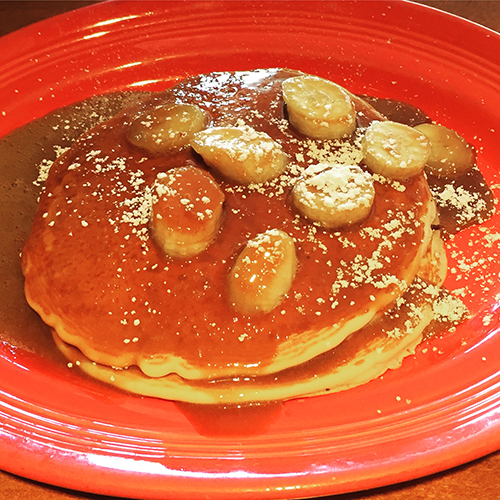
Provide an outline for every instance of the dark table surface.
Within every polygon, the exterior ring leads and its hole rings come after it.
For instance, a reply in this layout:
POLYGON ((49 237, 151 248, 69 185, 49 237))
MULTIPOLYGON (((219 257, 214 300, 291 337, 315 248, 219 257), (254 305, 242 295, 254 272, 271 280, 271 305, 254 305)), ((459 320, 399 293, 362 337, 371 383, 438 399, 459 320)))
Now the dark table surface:
MULTIPOLYGON (((325 498, 331 500, 414 500, 433 499, 446 500, 467 499, 496 500, 500 499, 500 451, 463 466, 424 478, 397 485, 374 490, 325 498)), ((96 3, 96 1, 22 1, 0 1, 0 36, 35 22, 75 9, 96 3)), ((66 490, 35 482, 0 471, 0 500, 28 500, 35 499, 46 500, 81 499, 112 500, 107 497, 66 490)), ((462 1, 419 1, 419 2, 460 16, 500 32, 500 1, 460 0, 462 1)))

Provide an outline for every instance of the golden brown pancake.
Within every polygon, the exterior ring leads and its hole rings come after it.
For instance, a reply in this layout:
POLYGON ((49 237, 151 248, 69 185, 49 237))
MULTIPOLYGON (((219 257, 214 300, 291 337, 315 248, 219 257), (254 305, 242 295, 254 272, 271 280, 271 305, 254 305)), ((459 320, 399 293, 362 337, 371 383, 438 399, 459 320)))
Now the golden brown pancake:
MULTIPOLYGON (((375 201, 369 216, 357 225, 336 231, 321 228, 297 214, 290 202, 290 191, 296 178, 310 165, 319 162, 360 164, 359 135, 370 121, 382 117, 363 101, 357 98, 358 131, 348 140, 323 141, 304 138, 289 125, 281 92, 281 81, 301 73, 288 70, 259 70, 250 72, 216 73, 193 77, 98 126, 83 136, 53 165, 45 186, 31 233, 23 252, 26 295, 30 304, 55 331, 64 351, 74 345, 85 357, 105 367, 130 368, 119 372, 157 378, 158 384, 174 378, 176 387, 212 387, 208 381, 246 377, 270 377, 304 364, 343 344, 346 338, 371 323, 374 318, 394 305, 414 280, 432 237, 431 224, 435 217, 435 206, 424 173, 398 183, 375 175, 375 201), (206 170, 210 169, 191 148, 163 155, 151 154, 127 141, 127 134, 133 119, 164 103, 195 103, 210 116, 210 127, 243 124, 268 134, 283 147, 289 159, 288 170, 277 179, 257 185, 239 186, 211 172, 225 194, 223 225, 214 242, 204 252, 187 260, 165 256, 150 237, 151 187, 158 175, 172 168, 188 165, 206 170), (227 275, 237 255, 249 239, 274 227, 286 232, 295 239, 298 267, 291 291, 272 312, 250 317, 233 310, 227 294, 227 275)), ((420 320, 405 341, 392 345, 392 355, 357 381, 371 379, 402 358, 417 343, 426 321, 420 320)), ((181 393, 159 390, 157 396, 182 399, 181 393)), ((346 388, 352 384, 347 382, 326 384, 346 388)), ((298 395, 283 389, 282 398, 298 395)), ((352 356, 365 356, 363 347, 352 356)), ((376 338, 386 338, 380 328, 376 338)), ((311 392, 322 392, 317 385, 311 392)))
MULTIPOLYGON (((338 346, 307 362, 274 374, 248 377, 237 377, 200 381, 185 379, 175 374, 157 378, 148 377, 136 367, 117 369, 95 363, 84 356, 79 350, 64 342, 54 333, 54 339, 59 348, 71 363, 92 377, 124 390, 153 397, 203 404, 241 404, 279 400, 337 392, 361 385, 380 376, 389 369, 397 369, 405 357, 414 353, 415 347, 421 342, 423 334, 433 319, 433 305, 440 290, 417 278, 391 311, 385 313, 351 335, 338 346)), ((458 308, 458 299, 450 298, 458 308)), ((463 313, 459 321, 464 318, 463 313)))

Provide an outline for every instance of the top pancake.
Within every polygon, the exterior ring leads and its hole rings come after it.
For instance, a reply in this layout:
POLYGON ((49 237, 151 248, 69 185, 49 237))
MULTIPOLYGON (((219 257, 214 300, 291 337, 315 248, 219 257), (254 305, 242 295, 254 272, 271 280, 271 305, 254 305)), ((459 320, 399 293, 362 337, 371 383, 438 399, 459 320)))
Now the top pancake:
POLYGON ((26 295, 31 305, 64 341, 79 348, 90 359, 110 366, 123 367, 136 364, 150 377, 176 373, 188 379, 205 379, 225 376, 267 374, 300 364, 340 344, 348 335, 364 326, 380 311, 389 307, 413 279, 429 242, 435 207, 423 173, 403 182, 392 182, 378 176, 375 180, 375 203, 368 218, 355 227, 336 231, 322 229, 296 214, 288 197, 293 182, 307 166, 320 162, 359 164, 362 160, 357 142, 365 124, 381 116, 357 99, 358 134, 350 141, 317 141, 301 137, 288 123, 281 93, 281 81, 300 73, 287 70, 260 70, 252 72, 218 73, 193 77, 100 125, 81 137, 51 168, 30 235, 23 252, 26 295), (190 148, 169 156, 154 156, 130 144, 125 137, 133 117, 164 102, 195 103, 210 114, 212 126, 246 124, 266 132, 281 145, 290 158, 288 171, 273 182, 247 187, 233 185, 214 175, 225 193, 224 221, 217 239, 206 251, 188 260, 164 257, 150 237, 151 186, 159 173, 188 164, 208 168, 190 148), (291 291, 278 307, 268 314, 247 317, 232 310, 227 293, 227 275, 237 255, 248 240, 273 227, 286 232, 295 239, 299 264, 291 291))

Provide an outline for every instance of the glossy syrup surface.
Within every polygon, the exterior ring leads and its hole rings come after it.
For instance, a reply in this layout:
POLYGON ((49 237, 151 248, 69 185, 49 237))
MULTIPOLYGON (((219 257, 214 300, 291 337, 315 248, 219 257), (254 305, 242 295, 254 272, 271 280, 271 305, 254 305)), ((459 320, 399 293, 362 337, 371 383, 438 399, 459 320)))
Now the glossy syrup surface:
MULTIPOLYGON (((263 70, 249 73, 203 75, 183 82, 138 108, 131 108, 82 137, 51 171, 25 251, 28 291, 40 308, 60 316, 69 336, 64 339, 78 346, 88 356, 100 362, 121 366, 135 363, 138 356, 160 362, 163 356, 177 356, 211 377, 234 373, 251 373, 272 363, 284 342, 290 339, 297 351, 314 342, 315 332, 369 312, 375 299, 379 308, 389 304, 397 293, 397 283, 417 257, 424 229, 420 222, 430 195, 423 174, 397 184, 380 179, 375 182, 376 200, 368 218, 356 226, 338 231, 323 230, 296 214, 288 198, 294 180, 310 162, 355 159, 359 149, 349 140, 337 143, 314 141, 298 136, 289 126, 281 93, 281 81, 297 73, 286 70, 263 70), (129 124, 137 115, 174 100, 197 104, 208 113, 214 126, 243 123, 265 132, 282 144, 290 159, 288 174, 263 185, 243 187, 232 184, 214 174, 225 194, 225 215, 219 235, 208 249, 192 259, 172 259, 162 254, 149 237, 148 190, 159 173, 185 164, 206 168, 203 162, 190 148, 168 156, 152 156, 126 141, 129 124), (291 292, 272 313, 248 317, 233 311, 227 291, 227 275, 238 253, 248 240, 270 229, 282 229, 295 239, 299 264, 291 292)), ((362 110, 361 118, 370 121, 369 108, 362 110)))
MULTIPOLYGON (((123 94, 104 98, 98 98, 61 110, 19 129, 2 140, 2 187, 4 199, 1 216, 2 247, 2 307, 1 311, 2 340, 54 359, 62 359, 53 346, 48 328, 25 302, 23 287, 23 279, 20 269, 20 253, 29 233, 39 196, 40 182, 36 181, 40 166, 55 160, 59 148, 68 147, 79 134, 102 119, 105 110, 110 116, 120 108, 134 102, 138 96, 123 94)), ((235 192, 232 186, 227 185, 228 212, 235 215, 225 223, 233 230, 225 231, 226 265, 212 275, 208 271, 215 257, 210 253, 198 260, 204 272, 198 272, 199 284, 206 289, 207 279, 222 298, 225 292, 224 282, 228 262, 250 230, 259 231, 275 223, 284 224, 297 235, 306 226, 298 226, 288 204, 286 191, 270 199, 267 193, 249 190, 235 192), (264 202, 269 208, 269 217, 252 221, 252 206, 257 210, 264 202), (238 232, 244 212, 249 214, 248 218, 254 226, 247 226, 244 234, 238 232)), ((292 324, 304 327, 307 322, 301 312, 291 323, 289 315, 279 313, 272 318, 272 328, 258 322, 250 326, 234 316, 227 307, 227 302, 221 301, 213 317, 233 319, 230 330, 224 332, 225 337, 233 339, 233 344, 239 346, 235 339, 251 330, 253 336, 257 330, 261 332, 253 349, 251 344, 246 343, 240 359, 262 359, 268 353, 272 353, 279 335, 287 335, 292 324)), ((190 294, 199 294, 199 290, 185 291, 193 285, 188 270, 191 263, 166 262, 152 249, 157 263, 173 268, 176 279, 169 281, 168 289, 176 287, 179 300, 171 302, 172 309, 181 311, 182 324, 185 331, 198 329, 198 324, 188 321, 193 307, 184 299, 190 294)), ((370 100, 371 104, 388 114, 392 119, 412 123, 427 120, 421 111, 396 101, 370 100)), ((306 289, 319 276, 323 276, 326 283, 332 279, 328 274, 327 257, 315 261, 303 276, 306 289)), ((154 158, 142 163, 150 164, 149 181, 159 169, 168 168, 170 164, 164 160, 154 158)), ((302 236, 301 252, 306 261, 311 261, 309 254, 318 241, 310 242, 302 236)), ((198 331, 189 342, 183 341, 182 352, 197 352, 199 337, 198 331)), ((183 153, 181 157, 168 161, 199 164, 199 159, 189 153, 183 153)), ((485 185, 481 175, 476 171, 469 176, 474 178, 471 189, 485 185)), ((277 90, 270 87, 273 91, 262 95, 267 107, 276 97, 277 90)), ((486 187, 483 199, 487 202, 486 216, 493 204, 490 190, 486 187)), ((89 310, 73 303, 74 307, 80 310, 83 317, 89 317, 89 310)), ((69 285, 74 286, 79 273, 73 269, 69 285)), ((312 310, 317 306, 317 297, 311 297, 308 307, 312 310)), ((282 135, 276 121, 268 120, 272 127, 282 135)), ((83 201, 88 194, 75 192, 74 196, 83 201)), ((131 154, 142 160, 144 153, 131 150, 131 154)), ((148 347, 152 353, 158 347, 153 339, 148 347)), ((132 260, 131 275, 137 272, 136 262, 132 260)), ((324 244, 331 244, 331 235, 325 235, 324 244)), ((123 336, 115 343, 123 350, 123 336)), ((122 140, 123 128, 117 127, 117 134, 122 140)), ((104 142, 108 147, 113 138, 111 134, 104 142)), ((324 313, 324 325, 332 319, 324 313)), ((164 326, 172 329, 172 321, 166 321, 164 326)), ((124 293, 118 281, 115 290, 124 293)), ((220 117, 221 123, 229 119, 227 115, 220 117)), ((109 291, 109 282, 103 285, 103 290, 109 291)), ((211 110, 212 116, 217 118, 217 110, 211 110)), ((149 269, 149 275, 155 277, 154 269, 149 269)), ((452 215, 447 220, 456 221, 457 217, 452 215)), ((282 118, 283 108, 276 108, 282 118)), ((160 277, 162 288, 166 280, 160 277)), ((128 147, 124 141, 122 147, 128 147)), ((137 248, 142 252, 142 245, 137 248)))

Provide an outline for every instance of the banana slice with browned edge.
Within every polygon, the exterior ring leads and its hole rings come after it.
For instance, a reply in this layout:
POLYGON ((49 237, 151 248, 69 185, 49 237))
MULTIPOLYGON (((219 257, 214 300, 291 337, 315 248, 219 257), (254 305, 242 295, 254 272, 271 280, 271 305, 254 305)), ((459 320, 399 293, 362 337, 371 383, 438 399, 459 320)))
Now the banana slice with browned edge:
POLYGON ((337 84, 319 77, 308 75, 287 78, 282 84, 283 97, 287 107, 289 121, 297 130, 306 136, 317 139, 331 140, 338 139, 351 135, 356 130, 356 114, 354 105, 348 92, 337 84))
POLYGON ((412 127, 392 121, 374 121, 367 129, 362 139, 362 150, 364 162, 371 171, 391 179, 403 181, 423 171, 431 152, 431 145, 425 134, 412 127))
POLYGON ((139 116, 133 120, 126 138, 133 144, 154 154, 165 154, 169 152, 179 150, 187 146, 195 133, 205 129, 208 123, 208 115, 196 105, 190 104, 176 104, 173 103, 159 106, 139 116))
POLYGON ((216 127, 207 129, 195 134, 191 144, 195 151, 201 155, 206 164, 218 172, 224 177, 239 184, 247 185, 254 183, 262 183, 276 178, 286 170, 288 162, 288 157, 279 144, 264 132, 259 132, 248 126, 240 126, 216 127))
POLYGON ((153 239, 166 255, 173 257, 187 258, 192 257, 202 252, 213 242, 220 228, 223 209, 224 195, 221 189, 209 173, 199 168, 191 166, 186 166, 172 169, 163 174, 159 174, 153 186, 153 197, 151 221, 151 228, 153 239))
POLYGON ((235 309, 242 314, 249 315, 260 313, 268 313, 281 303, 291 286, 296 272, 297 260, 293 238, 281 230, 272 229, 258 235, 248 242, 237 258, 234 265, 230 271, 228 279, 230 301, 235 309))
POLYGON ((341 165, 317 164, 307 168, 294 186, 292 193, 292 201, 299 213, 324 227, 334 229, 360 222, 368 216, 374 201, 375 195, 374 183, 371 174, 354 165, 341 165))
POLYGON ((465 174, 471 170, 475 163, 475 154, 472 146, 462 137, 456 132, 441 125, 430 123, 426 123, 415 126, 415 128, 426 135, 431 144, 431 153, 427 162, 426 170, 436 176, 442 178, 453 179, 465 174))

